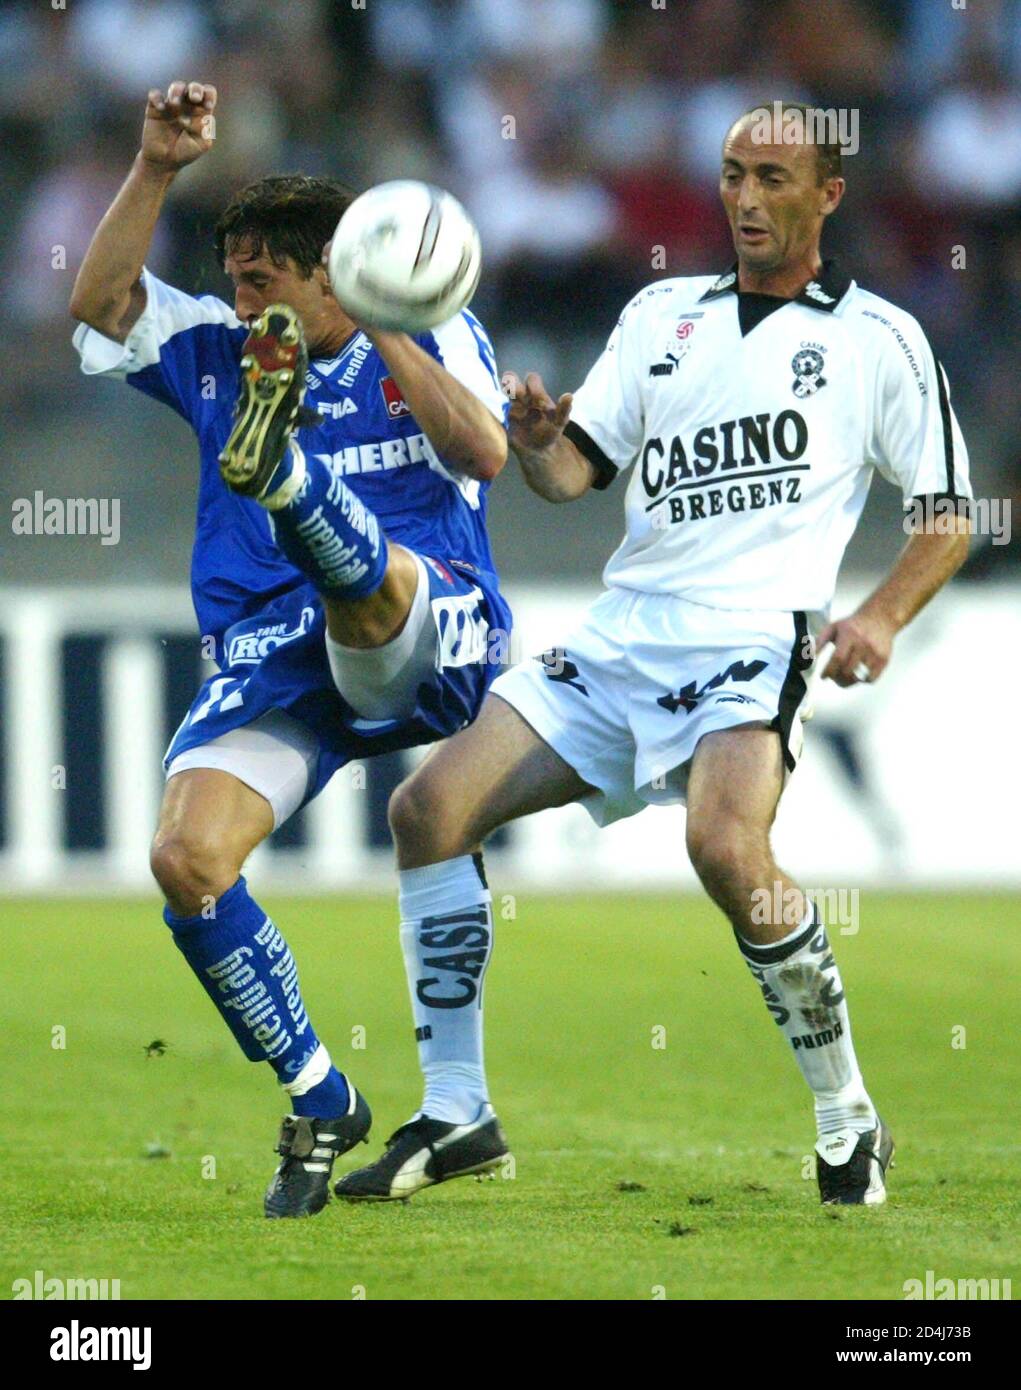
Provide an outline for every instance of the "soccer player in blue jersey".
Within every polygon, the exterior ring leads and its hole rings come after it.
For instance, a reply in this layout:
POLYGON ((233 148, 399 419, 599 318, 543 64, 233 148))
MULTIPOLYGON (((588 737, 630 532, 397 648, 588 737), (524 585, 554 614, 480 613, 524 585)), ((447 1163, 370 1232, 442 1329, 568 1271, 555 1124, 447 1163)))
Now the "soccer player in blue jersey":
MULTIPOLYGON (((219 674, 206 681, 166 753, 167 786, 151 857, 173 939, 250 1060, 268 1062, 290 1098, 264 1211, 271 1217, 309 1216, 325 1205, 333 1161, 369 1132, 370 1108, 332 1061, 308 1018, 287 942, 249 893, 241 868, 250 852, 348 761, 440 739, 471 722, 505 651, 511 616, 500 592, 486 532, 486 490, 507 459, 506 402, 498 384, 491 345, 480 323, 467 311, 427 334, 382 333, 356 325, 333 296, 321 261, 323 247, 354 194, 339 183, 297 175, 263 179, 236 196, 218 222, 216 248, 235 286, 234 308, 211 296, 193 297, 159 281, 143 265, 167 190, 178 172, 213 147, 214 87, 180 80, 148 96, 141 147, 123 186, 97 229, 74 286, 70 311, 81 322, 74 339, 85 373, 121 379, 177 410, 197 433, 201 462, 191 590, 201 633, 214 643, 219 674)), ((472 1168, 507 1151, 496 1116, 486 1101, 459 1129, 472 1168)), ((490 933, 483 922, 472 939, 478 977, 488 956, 490 933)), ((408 974, 422 977, 421 944, 409 938, 408 974)), ((479 1029, 479 1011, 455 996, 466 1030, 479 1029)), ((475 1096, 480 1078, 456 1075, 447 1086, 475 1096)), ((479 887, 482 857, 467 855, 462 872, 479 887)))

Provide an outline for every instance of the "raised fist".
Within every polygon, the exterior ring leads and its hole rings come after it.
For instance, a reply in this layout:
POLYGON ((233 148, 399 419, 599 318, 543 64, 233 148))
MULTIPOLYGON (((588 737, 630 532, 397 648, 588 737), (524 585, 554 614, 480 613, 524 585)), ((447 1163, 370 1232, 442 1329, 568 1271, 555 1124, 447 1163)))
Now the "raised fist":
POLYGON ((175 171, 195 161, 212 147, 215 136, 215 118, 213 114, 217 99, 216 89, 210 85, 197 82, 176 81, 171 83, 165 95, 155 88, 148 93, 140 156, 148 163, 163 170, 175 171))

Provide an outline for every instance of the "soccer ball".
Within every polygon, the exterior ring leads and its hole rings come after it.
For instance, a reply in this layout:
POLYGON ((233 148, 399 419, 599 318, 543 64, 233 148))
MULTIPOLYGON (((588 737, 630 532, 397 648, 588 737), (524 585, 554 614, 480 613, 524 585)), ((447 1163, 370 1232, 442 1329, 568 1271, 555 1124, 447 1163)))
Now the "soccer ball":
POLYGON ((335 298, 358 320, 379 329, 421 333, 451 318, 470 302, 481 272, 481 248, 477 229, 460 203, 447 192, 419 181, 399 180, 381 184, 360 195, 344 213, 333 236, 327 269, 335 298))

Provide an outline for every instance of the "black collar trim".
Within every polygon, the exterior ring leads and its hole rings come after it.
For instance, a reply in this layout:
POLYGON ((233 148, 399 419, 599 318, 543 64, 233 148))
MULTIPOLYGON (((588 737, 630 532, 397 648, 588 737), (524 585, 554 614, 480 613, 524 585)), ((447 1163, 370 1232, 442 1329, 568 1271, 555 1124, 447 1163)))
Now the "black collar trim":
MULTIPOLYGON (((831 259, 823 262, 822 272, 817 279, 809 282, 793 300, 824 312, 833 312, 851 287, 854 281, 840 269, 836 261, 831 259)), ((738 268, 736 263, 714 283, 700 298, 699 303, 717 298, 729 292, 737 292, 738 268)))

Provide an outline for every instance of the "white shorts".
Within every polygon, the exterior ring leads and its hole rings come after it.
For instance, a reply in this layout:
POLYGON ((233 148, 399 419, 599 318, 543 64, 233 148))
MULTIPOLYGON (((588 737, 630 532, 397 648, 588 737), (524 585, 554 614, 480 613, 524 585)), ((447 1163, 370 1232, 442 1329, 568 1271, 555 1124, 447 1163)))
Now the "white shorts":
POLYGON ((806 614, 766 610, 720 610, 672 596, 611 587, 591 607, 581 625, 560 645, 496 678, 491 691, 510 704, 579 775, 598 790, 582 801, 599 826, 634 814, 648 805, 684 802, 690 761, 699 741, 706 733, 748 723, 764 723, 778 731, 783 747, 786 779, 799 757, 814 650, 806 614))
POLYGON ((186 769, 211 768, 227 772, 264 797, 272 806, 275 828, 279 828, 302 804, 316 773, 320 745, 312 731, 282 710, 275 709, 245 725, 227 732, 205 744, 186 750, 173 759, 166 771, 167 780, 186 769))

